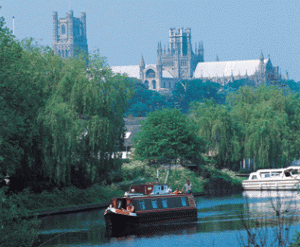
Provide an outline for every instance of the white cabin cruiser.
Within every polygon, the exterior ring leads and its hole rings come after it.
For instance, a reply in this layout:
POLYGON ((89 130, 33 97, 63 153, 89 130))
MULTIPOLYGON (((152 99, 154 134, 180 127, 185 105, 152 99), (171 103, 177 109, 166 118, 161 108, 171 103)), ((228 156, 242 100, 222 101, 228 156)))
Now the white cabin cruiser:
POLYGON ((286 168, 272 169, 260 169, 255 172, 252 172, 249 176, 248 180, 244 180, 242 183, 244 190, 296 190, 300 189, 300 166, 291 166, 286 168))

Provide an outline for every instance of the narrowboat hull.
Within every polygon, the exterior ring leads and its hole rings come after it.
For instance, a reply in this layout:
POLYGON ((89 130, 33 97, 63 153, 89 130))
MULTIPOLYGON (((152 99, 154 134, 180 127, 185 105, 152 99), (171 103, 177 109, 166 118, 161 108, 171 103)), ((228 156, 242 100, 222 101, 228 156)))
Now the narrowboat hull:
POLYGON ((145 227, 154 226, 176 222, 191 222, 197 220, 197 210, 193 195, 183 195, 179 196, 171 195, 166 196, 149 196, 134 198, 132 200, 136 210, 134 212, 130 212, 124 209, 117 209, 114 207, 107 208, 104 215, 108 235, 123 234, 127 232, 130 232, 134 229, 139 229, 145 227))
POLYGON ((104 217, 107 230, 112 234, 122 234, 127 232, 131 232, 132 230, 136 230, 143 227, 154 226, 167 223, 190 222, 197 220, 197 210, 194 208, 185 208, 183 209, 171 210, 151 212, 141 212, 136 214, 136 216, 127 215, 111 212, 113 211, 107 211, 104 217))

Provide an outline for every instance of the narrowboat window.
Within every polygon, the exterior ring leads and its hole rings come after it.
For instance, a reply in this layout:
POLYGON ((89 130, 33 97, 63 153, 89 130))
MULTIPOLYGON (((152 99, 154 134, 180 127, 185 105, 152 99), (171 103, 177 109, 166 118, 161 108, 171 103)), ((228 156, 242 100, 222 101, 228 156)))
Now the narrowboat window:
POLYGON ((165 198, 161 200, 163 201, 162 202, 163 208, 168 208, 167 199, 165 198))
POLYGON ((146 209, 145 204, 146 203, 142 200, 139 201, 139 206, 141 210, 145 210, 146 209))
POLYGON ((155 199, 153 199, 151 200, 153 209, 157 209, 158 208, 157 204, 157 200, 155 199))
POLYGON ((151 190, 152 190, 152 187, 150 186, 146 189, 151 190))
POLYGON ((164 190, 164 186, 161 186, 161 189, 164 190))
POLYGON ((186 198, 185 197, 181 197, 182 206, 185 207, 187 206, 186 198))
POLYGON ((254 175, 252 177, 253 181, 255 179, 257 179, 257 177, 258 176, 254 175))

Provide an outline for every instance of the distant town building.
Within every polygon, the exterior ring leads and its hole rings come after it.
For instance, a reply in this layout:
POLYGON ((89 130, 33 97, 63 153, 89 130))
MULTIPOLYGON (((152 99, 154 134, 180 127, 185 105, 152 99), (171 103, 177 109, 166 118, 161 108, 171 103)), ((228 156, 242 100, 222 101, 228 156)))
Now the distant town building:
POLYGON ((131 116, 127 118, 124 118, 126 133, 125 131, 124 142, 124 146, 122 152, 122 158, 129 158, 132 153, 134 150, 132 149, 134 145, 133 139, 134 137, 140 129, 142 125, 141 126, 141 122, 145 120, 145 117, 131 117, 131 116))
POLYGON ((80 18, 73 17, 73 12, 74 11, 70 10, 65 18, 58 19, 58 15, 57 12, 53 12, 53 47, 54 53, 59 55, 63 57, 72 57, 81 52, 88 53, 88 48, 86 34, 86 13, 82 12, 80 18))
POLYGON ((111 68, 114 73, 126 74, 130 77, 140 79, 149 89, 158 91, 165 90, 169 90, 174 88, 176 82, 181 80, 202 79, 204 82, 209 80, 224 85, 238 79, 247 79, 255 84, 259 84, 263 82, 267 83, 281 80, 278 66, 273 66, 270 59, 264 59, 262 52, 259 59, 255 60, 226 61, 222 62, 218 58, 213 62, 204 62, 204 50, 202 42, 196 43, 193 51, 191 40, 191 28, 181 29, 170 28, 169 33, 169 44, 167 49, 162 47, 161 43, 158 43, 157 54, 157 64, 146 64, 142 55, 139 65, 125 66, 112 66, 111 68))

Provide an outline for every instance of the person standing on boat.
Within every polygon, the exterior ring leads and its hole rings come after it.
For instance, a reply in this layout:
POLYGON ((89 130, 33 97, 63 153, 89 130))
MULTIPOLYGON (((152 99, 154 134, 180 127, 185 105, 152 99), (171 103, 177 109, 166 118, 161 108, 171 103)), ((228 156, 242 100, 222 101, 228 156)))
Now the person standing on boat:
POLYGON ((184 185, 181 191, 182 193, 183 191, 184 190, 185 190, 187 194, 191 194, 192 192, 192 185, 188 179, 185 185, 184 185))

